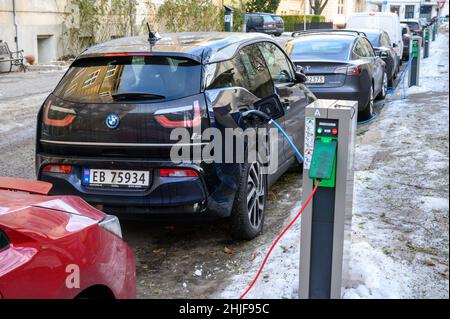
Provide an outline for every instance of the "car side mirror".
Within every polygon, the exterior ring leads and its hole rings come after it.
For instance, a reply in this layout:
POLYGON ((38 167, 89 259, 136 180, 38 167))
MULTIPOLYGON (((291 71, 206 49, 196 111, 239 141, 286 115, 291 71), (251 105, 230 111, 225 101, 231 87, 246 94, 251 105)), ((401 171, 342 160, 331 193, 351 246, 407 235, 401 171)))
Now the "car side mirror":
POLYGON ((274 95, 269 96, 255 102, 254 105, 255 109, 264 113, 272 119, 277 119, 284 116, 285 112, 281 102, 278 96, 279 95, 274 94, 274 95))
POLYGON ((386 58, 388 57, 388 53, 386 51, 380 50, 376 50, 375 52, 376 56, 380 57, 381 58, 386 58))
POLYGON ((298 83, 305 83, 307 80, 307 78, 304 72, 303 67, 299 66, 296 66, 295 73, 295 81, 298 83))

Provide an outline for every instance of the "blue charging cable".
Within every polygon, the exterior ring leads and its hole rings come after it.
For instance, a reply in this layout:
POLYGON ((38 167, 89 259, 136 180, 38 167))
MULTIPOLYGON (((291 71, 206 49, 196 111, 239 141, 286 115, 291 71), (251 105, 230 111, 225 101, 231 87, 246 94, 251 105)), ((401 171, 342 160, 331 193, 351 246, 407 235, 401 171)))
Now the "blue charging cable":
POLYGON ((275 120, 271 119, 268 123, 274 125, 282 134, 286 140, 295 152, 298 157, 304 162, 304 158, 300 152, 294 144, 291 139, 283 129, 275 120))
POLYGON ((259 118, 263 121, 273 125, 274 126, 278 129, 295 152, 297 156, 301 159, 302 162, 304 162, 304 158, 303 156, 294 144, 291 139, 280 125, 273 119, 270 116, 263 112, 259 110, 249 110, 242 113, 240 118, 239 119, 238 124, 241 128, 243 123, 244 118, 255 116, 259 118))

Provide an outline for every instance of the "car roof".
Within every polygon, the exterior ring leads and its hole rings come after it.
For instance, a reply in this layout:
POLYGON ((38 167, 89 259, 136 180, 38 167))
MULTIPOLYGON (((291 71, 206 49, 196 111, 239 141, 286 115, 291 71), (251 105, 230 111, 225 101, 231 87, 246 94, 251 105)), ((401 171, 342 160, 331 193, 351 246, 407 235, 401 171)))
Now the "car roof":
POLYGON ((245 14, 249 15, 253 15, 251 14, 258 15, 267 15, 274 16, 277 14, 262 12, 250 12, 245 14))
POLYGON ((362 32, 366 34, 382 34, 380 33, 386 32, 382 30, 377 28, 356 28, 356 30, 362 32))
POLYGON ((343 33, 325 32, 316 32, 314 33, 306 33, 295 36, 294 38, 289 41, 289 43, 295 43, 300 41, 297 41, 303 39, 307 37, 308 39, 315 38, 329 38, 336 39, 336 37, 345 38, 355 38, 360 36, 354 33, 350 33, 341 32, 343 33))
POLYGON ((112 40, 95 45, 83 51, 77 59, 97 56, 101 56, 106 54, 129 53, 150 53, 156 55, 166 55, 187 57, 203 64, 227 60, 231 59, 243 45, 261 41, 268 41, 276 43, 270 36, 262 33, 244 33, 222 32, 181 32, 179 33, 172 33, 162 34, 158 40, 151 47, 147 35, 143 36, 125 37, 112 40))

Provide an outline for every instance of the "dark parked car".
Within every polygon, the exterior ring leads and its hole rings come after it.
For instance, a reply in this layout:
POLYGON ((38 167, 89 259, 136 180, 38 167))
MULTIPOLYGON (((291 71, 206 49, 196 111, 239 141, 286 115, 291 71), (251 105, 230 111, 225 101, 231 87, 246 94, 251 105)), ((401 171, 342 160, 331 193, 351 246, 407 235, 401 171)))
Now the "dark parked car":
POLYGON ((386 72, 388 76, 388 85, 392 87, 399 71, 400 65, 395 51, 392 45, 393 42, 391 41, 387 32, 377 29, 358 29, 358 31, 362 31, 367 37, 372 45, 373 48, 376 55, 382 58, 382 59, 386 64, 386 72))
POLYGON ((408 61, 409 60, 410 42, 412 37, 412 33, 407 24, 403 23, 401 24, 402 30, 402 38, 404 46, 403 47, 403 53, 402 58, 404 61, 408 61))
POLYGON ((406 20, 401 20, 401 23, 408 25, 408 26, 411 31, 413 35, 418 35, 422 37, 423 37, 423 29, 422 25, 419 20, 411 19, 404 19, 406 20))
POLYGON ((278 33, 276 22, 271 14, 263 13, 249 13, 245 15, 246 32, 259 32, 274 35, 278 33))
POLYGON ((276 31, 278 31, 274 34, 277 36, 281 36, 284 31, 285 31, 285 27, 283 19, 280 16, 276 15, 272 15, 273 20, 274 19, 276 26, 276 31))
POLYGON ((371 118, 373 111, 374 97, 384 98, 387 92, 387 81, 386 64, 380 57, 376 56, 368 39, 361 32, 345 30, 316 30, 318 31, 297 32, 293 33, 294 38, 286 44, 286 50, 294 64, 303 68, 308 80, 307 85, 318 98, 333 99, 358 100, 359 118, 371 118))
POLYGON ((128 217, 156 216, 214 218, 230 217, 232 235, 236 238, 250 239, 256 236, 262 229, 268 187, 296 161, 294 152, 280 134, 277 153, 278 164, 275 172, 263 175, 263 164, 260 158, 242 163, 229 163, 197 161, 197 157, 180 163, 172 161, 171 150, 179 142, 170 138, 175 128, 185 128, 193 136, 184 144, 190 147, 202 147, 209 144, 209 139, 201 137, 207 128, 215 128, 222 132, 227 128, 237 128, 241 112, 253 108, 253 103, 277 93, 285 108, 285 115, 278 120, 300 149, 303 145, 304 108, 317 99, 301 82, 305 80, 304 75, 297 73, 292 62, 271 36, 253 33, 220 33, 208 32, 167 34, 149 44, 147 36, 117 39, 90 48, 78 56, 54 91, 47 98, 38 114, 36 157, 36 168, 38 179, 53 183, 52 194, 77 194, 91 204, 102 205, 105 211, 128 217))

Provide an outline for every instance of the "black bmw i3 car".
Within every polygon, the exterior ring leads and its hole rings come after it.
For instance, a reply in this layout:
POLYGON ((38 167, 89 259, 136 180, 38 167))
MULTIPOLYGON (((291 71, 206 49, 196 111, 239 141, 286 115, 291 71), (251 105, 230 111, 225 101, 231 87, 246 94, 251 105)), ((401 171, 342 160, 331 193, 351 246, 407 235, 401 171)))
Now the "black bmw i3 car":
POLYGON ((161 217, 178 218, 182 216, 190 218, 230 218, 232 235, 236 238, 252 239, 262 231, 267 189, 297 160, 293 151, 280 135, 268 152, 277 153, 277 168, 266 175, 259 157, 252 161, 236 162, 207 161, 192 157, 188 160, 173 161, 172 153, 175 145, 191 148, 207 146, 211 139, 204 139, 205 130, 215 128, 221 132, 228 128, 239 128, 241 112, 252 109, 258 101, 275 95, 283 110, 283 116, 278 120, 300 150, 303 145, 304 109, 309 103, 316 103, 316 98, 302 83, 305 79, 304 75, 295 71, 294 66, 285 53, 270 36, 254 33, 176 33, 148 38, 144 36, 118 39, 91 47, 78 56, 55 89, 44 102, 38 114, 36 154, 36 170, 38 179, 53 183, 53 194, 72 194, 80 196, 90 203, 125 218, 161 217), (173 136, 176 129, 184 129, 190 133, 188 140, 182 143, 173 136))
POLYGON ((329 98, 358 101, 358 118, 367 119, 372 117, 374 100, 376 98, 382 99, 386 96, 388 85, 388 77, 385 63, 380 57, 376 55, 371 44, 363 32, 348 30, 311 30, 304 32, 293 32, 293 38, 286 45, 286 51, 295 65, 302 67, 308 79, 306 83, 309 89, 319 98, 325 99, 329 98))

